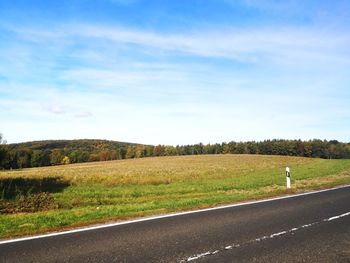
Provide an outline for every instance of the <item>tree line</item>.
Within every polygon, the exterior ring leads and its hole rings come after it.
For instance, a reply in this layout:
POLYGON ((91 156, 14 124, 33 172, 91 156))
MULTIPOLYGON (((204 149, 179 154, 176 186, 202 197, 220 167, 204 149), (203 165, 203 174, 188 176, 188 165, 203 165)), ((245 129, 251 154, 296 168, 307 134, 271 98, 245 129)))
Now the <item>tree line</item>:
POLYGON ((330 159, 341 159, 350 158, 350 143, 344 143, 334 140, 329 141, 316 139, 307 141, 297 140, 266 140, 258 142, 254 141, 242 142, 234 142, 211 144, 177 145, 178 146, 160 145, 155 146, 103 140, 63 140, 41 141, 13 144, 8 145, 1 143, 2 139, 0 135, 0 168, 5 169, 15 169, 46 166, 98 161, 104 161, 137 158, 163 156, 190 155, 213 154, 251 154, 274 155, 281 155, 311 157, 330 159))

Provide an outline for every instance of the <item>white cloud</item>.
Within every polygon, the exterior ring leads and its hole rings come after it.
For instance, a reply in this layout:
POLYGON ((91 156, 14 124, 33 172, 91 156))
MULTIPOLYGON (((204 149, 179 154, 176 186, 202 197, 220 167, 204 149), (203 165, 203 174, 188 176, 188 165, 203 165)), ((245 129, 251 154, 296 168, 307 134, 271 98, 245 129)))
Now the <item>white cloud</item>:
POLYGON ((73 116, 77 117, 75 118, 86 118, 91 117, 94 115, 90 112, 86 111, 82 112, 79 112, 73 116))
POLYGON ((349 80, 346 70, 349 65, 349 35, 313 28, 294 28, 286 27, 253 29, 219 28, 215 31, 206 31, 178 34, 169 34, 109 26, 67 25, 63 29, 55 28, 48 32, 34 28, 18 30, 17 48, 0 49, 0 58, 6 58, 5 63, 0 61, 0 69, 9 82, 0 84, 0 91, 5 94, 0 100, 0 110, 7 116, 1 117, 5 127, 2 131, 9 142, 48 138, 103 138, 144 143, 182 144, 187 143, 276 138, 338 138, 346 138, 344 132, 333 128, 337 125, 326 125, 336 118, 344 118, 350 114, 345 96, 339 98, 338 90, 345 87, 349 80), (18 50, 23 50, 13 64, 10 56, 18 50), (232 61, 244 62, 242 68, 233 65, 232 61), (227 60, 220 64, 221 58, 228 59, 231 64, 226 68, 227 60))
POLYGON ((317 26, 301 27, 291 27, 231 28, 220 28, 213 30, 190 32, 186 34, 178 34, 160 33, 149 31, 100 25, 67 25, 62 28, 54 28, 50 31, 35 29, 29 29, 13 28, 20 36, 30 40, 59 43, 68 45, 85 38, 87 42, 109 41, 118 45, 136 45, 132 49, 153 48, 152 53, 163 52, 179 52, 196 56, 227 58, 247 63, 260 64, 268 62, 299 65, 310 65, 319 66, 319 63, 350 63, 348 47, 350 43, 349 35, 338 30, 318 28, 317 26))
POLYGON ((44 110, 54 114, 65 114, 66 112, 63 107, 62 107, 58 105, 45 105, 43 108, 44 110))
POLYGON ((339 32, 324 31, 316 28, 292 28, 288 27, 272 28, 263 28, 255 29, 247 28, 241 29, 233 28, 219 29, 215 31, 194 32, 190 34, 176 35, 126 29, 101 26, 83 26, 75 28, 77 32, 71 33, 90 38, 109 40, 116 43, 121 43, 134 44, 172 52, 182 52, 200 56, 227 58, 250 63, 264 63, 267 61, 273 61, 280 62, 284 60, 288 60, 290 64, 315 63, 322 61, 327 62, 341 62, 350 63, 349 57, 344 57, 344 53, 349 56, 347 47, 350 43, 350 37, 345 34, 339 34, 339 32))
POLYGON ((139 70, 135 69, 121 69, 118 67, 114 69, 112 68, 107 70, 103 69, 89 68, 83 68, 68 70, 62 74, 61 78, 65 80, 80 84, 80 85, 90 87, 92 86, 97 89, 106 88, 128 88, 138 86, 143 86, 148 83, 153 86, 156 82, 165 81, 169 82, 176 81, 178 82, 185 78, 185 76, 181 76, 179 72, 172 72, 165 70, 154 71, 147 69, 143 69, 139 70))

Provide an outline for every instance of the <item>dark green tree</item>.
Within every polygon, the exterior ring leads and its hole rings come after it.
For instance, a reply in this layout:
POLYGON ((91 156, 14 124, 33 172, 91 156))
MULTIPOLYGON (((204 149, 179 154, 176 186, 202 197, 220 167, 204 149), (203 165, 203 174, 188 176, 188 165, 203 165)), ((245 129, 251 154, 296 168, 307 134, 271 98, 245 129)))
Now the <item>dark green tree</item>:
POLYGON ((63 150, 59 149, 54 149, 51 154, 50 158, 51 160, 51 164, 53 165, 57 165, 61 164, 62 160, 64 156, 63 150))
POLYGON ((3 140, 3 137, 1 133, 0 134, 0 169, 5 167, 4 166, 4 165, 6 157, 7 149, 6 151, 5 145, 6 141, 3 140))

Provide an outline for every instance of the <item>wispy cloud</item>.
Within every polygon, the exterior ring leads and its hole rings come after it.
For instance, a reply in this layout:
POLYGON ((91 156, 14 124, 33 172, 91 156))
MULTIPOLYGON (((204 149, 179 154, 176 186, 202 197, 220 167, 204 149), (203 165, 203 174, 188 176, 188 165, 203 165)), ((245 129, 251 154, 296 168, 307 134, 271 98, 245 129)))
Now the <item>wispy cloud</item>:
POLYGON ((94 115, 90 112, 86 111, 82 112, 79 112, 73 116, 77 117, 75 118, 86 118, 91 117, 94 115))
POLYGON ((45 105, 43 108, 44 110, 54 114, 65 114, 66 112, 61 106, 57 105, 45 105))
MULTIPOLYGON (((2 121, 7 128, 2 131, 10 141, 49 138, 105 138, 146 143, 186 143, 275 138, 335 138, 342 139, 347 138, 343 122, 350 116, 349 97, 350 36, 345 26, 325 27, 316 23, 296 24, 285 23, 221 24, 208 22, 208 26, 195 26, 179 30, 167 30, 167 28, 105 20, 99 23, 90 19, 86 21, 77 18, 75 23, 68 19, 64 20, 22 24, 2 23, 0 27, 0 51, 0 109, 3 114, 2 121), (343 127, 342 131, 334 127, 343 127)), ((293 6, 293 1, 282 2, 242 0, 243 5, 262 11, 277 12, 293 6)), ((116 0, 118 4, 107 7, 122 8, 123 4, 134 4, 128 1, 116 0)))
POLYGON ((49 31, 30 29, 16 29, 20 37, 35 41, 54 41, 66 43, 74 43, 82 38, 97 42, 109 41, 118 45, 138 45, 132 49, 152 48, 155 53, 165 52, 178 52, 197 56, 226 58, 248 63, 256 63, 261 64, 267 61, 278 63, 305 64, 325 62, 340 63, 349 63, 349 52, 350 36, 344 32, 335 32, 312 27, 301 28, 295 27, 283 27, 239 28, 223 28, 212 31, 191 32, 190 34, 175 34, 163 33, 119 27, 86 25, 66 25, 64 29, 58 28, 49 31))

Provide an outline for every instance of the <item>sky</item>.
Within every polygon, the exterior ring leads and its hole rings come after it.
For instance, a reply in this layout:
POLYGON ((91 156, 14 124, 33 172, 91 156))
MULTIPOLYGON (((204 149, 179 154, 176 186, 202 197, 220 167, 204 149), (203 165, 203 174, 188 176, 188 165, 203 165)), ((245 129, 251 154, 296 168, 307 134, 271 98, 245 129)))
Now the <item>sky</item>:
POLYGON ((345 142, 350 142, 350 1, 306 0, 176 0, 47 0, 0 0, 0 131, 8 143, 53 139, 103 139, 150 144, 164 144, 168 145, 273 139, 334 139, 345 142))

